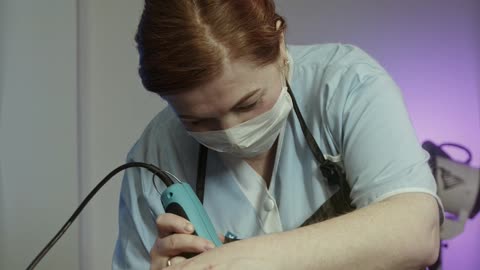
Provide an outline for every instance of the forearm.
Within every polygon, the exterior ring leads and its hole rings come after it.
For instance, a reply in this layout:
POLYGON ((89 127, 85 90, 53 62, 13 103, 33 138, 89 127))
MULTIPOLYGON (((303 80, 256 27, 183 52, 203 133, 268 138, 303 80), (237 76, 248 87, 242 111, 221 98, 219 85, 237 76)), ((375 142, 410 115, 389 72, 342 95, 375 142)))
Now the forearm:
POLYGON ((436 203, 431 196, 423 194, 404 194, 381 202, 340 217, 292 231, 245 240, 243 244, 250 254, 275 258, 282 269, 328 269, 386 269, 393 270, 420 269, 434 262, 438 247, 438 211, 436 203))

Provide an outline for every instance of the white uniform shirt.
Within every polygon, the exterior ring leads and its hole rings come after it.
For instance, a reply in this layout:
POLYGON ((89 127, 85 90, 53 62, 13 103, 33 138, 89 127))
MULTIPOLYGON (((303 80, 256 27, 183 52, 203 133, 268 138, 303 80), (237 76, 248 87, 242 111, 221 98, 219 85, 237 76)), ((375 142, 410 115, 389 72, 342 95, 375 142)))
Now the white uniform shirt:
MULTIPOLYGON (((290 57, 290 71, 289 81, 303 116, 325 157, 339 164, 345 169, 354 206, 360 208, 393 195, 408 192, 421 192, 430 194, 440 201, 436 195, 436 184, 427 163, 429 156, 420 146, 409 119, 400 90, 383 68, 364 52, 354 46, 338 44, 323 44, 310 46, 287 46, 290 57)), ((263 179, 244 161, 209 150, 206 174, 204 206, 218 233, 232 232, 241 238, 295 229, 314 213, 337 189, 329 187, 321 173, 301 131, 298 120, 292 110, 283 129, 280 134, 271 182, 268 190, 263 179)), ((144 169, 134 168, 126 170, 120 195, 119 234, 113 260, 113 269, 149 269, 149 252, 157 236, 155 218, 164 212, 159 196, 152 183, 152 174, 144 169)), ((151 163, 187 182, 195 189, 199 144, 189 136, 171 108, 167 107, 154 118, 129 153, 127 160, 151 163)), ((160 183, 161 191, 166 187, 160 183)))

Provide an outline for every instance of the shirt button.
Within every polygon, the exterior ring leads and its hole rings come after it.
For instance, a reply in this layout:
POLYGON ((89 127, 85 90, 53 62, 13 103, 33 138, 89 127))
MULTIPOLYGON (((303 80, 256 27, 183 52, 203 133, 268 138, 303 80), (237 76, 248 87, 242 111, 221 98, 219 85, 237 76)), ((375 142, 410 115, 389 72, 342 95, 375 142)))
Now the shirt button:
POLYGON ((275 205, 274 201, 271 199, 267 199, 264 204, 264 209, 267 211, 272 211, 270 210, 274 209, 275 205))

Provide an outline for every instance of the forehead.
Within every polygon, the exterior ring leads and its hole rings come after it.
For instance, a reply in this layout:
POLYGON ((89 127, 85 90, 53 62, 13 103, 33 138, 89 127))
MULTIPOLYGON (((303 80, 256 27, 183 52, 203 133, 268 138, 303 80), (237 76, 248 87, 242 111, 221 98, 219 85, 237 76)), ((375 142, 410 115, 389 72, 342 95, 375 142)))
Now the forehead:
POLYGON ((212 81, 206 84, 188 91, 183 92, 170 95, 164 97, 177 112, 179 114, 185 114, 204 117, 208 117, 229 109, 239 100, 248 93, 254 90, 268 88, 271 84, 278 76, 278 68, 273 64, 261 67, 246 61, 237 60, 229 62, 225 64, 221 75, 212 81))

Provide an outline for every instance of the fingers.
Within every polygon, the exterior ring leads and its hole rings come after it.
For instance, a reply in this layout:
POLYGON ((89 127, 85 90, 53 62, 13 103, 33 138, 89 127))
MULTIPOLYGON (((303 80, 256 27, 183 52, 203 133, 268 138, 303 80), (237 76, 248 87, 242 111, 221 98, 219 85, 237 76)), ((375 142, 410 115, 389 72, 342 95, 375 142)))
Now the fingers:
POLYGON ((184 234, 174 234, 162 238, 158 238, 155 244, 156 248, 161 255, 172 257, 181 253, 200 253, 206 251, 215 247, 214 244, 207 240, 197 236, 184 234))
POLYGON ((171 265, 175 265, 180 263, 186 260, 186 258, 180 256, 176 256, 171 258, 170 259, 170 263, 171 265))
POLYGON ((156 220, 158 235, 161 238, 167 236, 171 234, 176 233, 190 234, 194 232, 194 227, 189 221, 182 217, 170 213, 166 213, 158 216, 156 220))
MULTIPOLYGON (((201 253, 214 248, 214 244, 208 240, 192 234, 195 230, 192 224, 184 218, 170 213, 166 213, 159 216, 156 220, 156 224, 158 233, 158 237, 150 251, 151 263, 151 270, 156 270, 163 269, 171 265, 180 263, 187 259, 184 257, 190 257, 193 255, 201 253)), ((223 242, 225 238, 221 235, 219 235, 219 239, 223 242)))
POLYGON ((180 263, 186 260, 186 258, 180 256, 176 256, 171 258, 163 256, 162 257, 152 258, 150 266, 150 270, 160 270, 180 263))
POLYGON ((150 266, 150 270, 159 270, 169 267, 167 266, 171 266, 168 263, 169 258, 167 257, 161 256, 163 257, 151 257, 150 266))
POLYGON ((207 240, 194 235, 184 234, 173 234, 162 238, 157 238, 155 243, 150 252, 151 262, 151 270, 157 270, 162 269, 168 266, 168 260, 170 259, 171 265, 178 263, 186 259, 179 254, 198 254, 210 249, 214 248, 214 244, 207 240))

